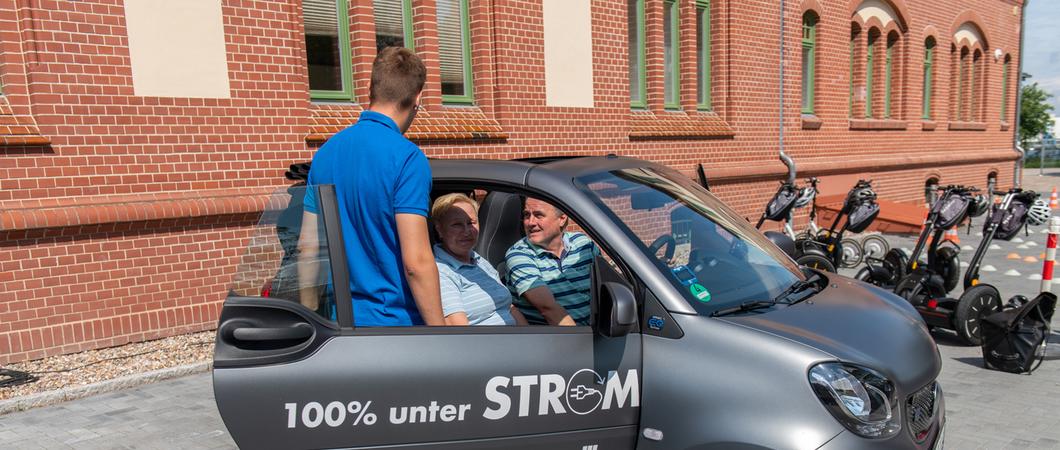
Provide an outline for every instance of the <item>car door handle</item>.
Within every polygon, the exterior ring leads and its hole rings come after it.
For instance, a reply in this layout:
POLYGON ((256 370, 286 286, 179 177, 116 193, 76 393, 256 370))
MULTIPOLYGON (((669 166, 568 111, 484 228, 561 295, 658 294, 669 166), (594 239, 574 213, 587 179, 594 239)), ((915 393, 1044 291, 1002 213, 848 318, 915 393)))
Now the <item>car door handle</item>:
POLYGON ((261 341, 292 340, 305 339, 311 337, 313 333, 313 329, 309 324, 300 323, 287 327, 265 328, 247 327, 235 328, 232 335, 236 340, 245 341, 261 341))

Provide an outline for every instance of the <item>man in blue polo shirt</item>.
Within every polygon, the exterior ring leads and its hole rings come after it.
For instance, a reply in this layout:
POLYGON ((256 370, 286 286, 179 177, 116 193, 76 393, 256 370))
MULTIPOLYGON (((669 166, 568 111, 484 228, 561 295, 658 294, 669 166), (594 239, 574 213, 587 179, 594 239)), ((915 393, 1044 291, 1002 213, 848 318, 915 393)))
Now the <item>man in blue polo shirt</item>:
MULTIPOLYGON (((403 136, 415 118, 422 93, 426 71, 422 61, 407 48, 389 47, 380 51, 373 64, 370 88, 370 104, 356 124, 332 136, 315 154, 308 177, 302 230, 299 243, 300 255, 299 275, 302 280, 314 280, 320 269, 314 265, 319 207, 313 187, 325 184, 335 185, 348 265, 355 326, 443 325, 438 273, 430 245, 426 220, 431 186, 431 173, 426 157, 417 146, 403 136)), ((318 307, 318 294, 314 287, 302 287, 300 298, 302 303, 313 310, 318 307)))
POLYGON ((567 326, 588 325, 591 312, 590 295, 592 262, 598 251, 594 243, 583 233, 565 232, 569 218, 555 206, 537 199, 527 198, 523 212, 523 225, 527 236, 517 242, 506 252, 507 282, 518 298, 514 303, 524 316, 529 324, 543 324, 567 326))

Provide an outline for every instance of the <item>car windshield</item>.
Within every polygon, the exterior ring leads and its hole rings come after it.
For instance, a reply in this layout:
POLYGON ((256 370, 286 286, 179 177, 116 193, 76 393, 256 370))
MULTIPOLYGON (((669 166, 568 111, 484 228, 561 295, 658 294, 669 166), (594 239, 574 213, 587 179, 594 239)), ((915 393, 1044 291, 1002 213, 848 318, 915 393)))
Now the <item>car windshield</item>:
POLYGON ((615 218, 624 225, 627 233, 643 244, 642 250, 652 255, 658 266, 700 314, 707 315, 719 310, 754 301, 771 301, 796 282, 805 278, 795 263, 745 220, 737 215, 699 185, 675 171, 653 168, 632 168, 590 175, 576 180, 580 186, 593 194, 594 199, 612 213, 615 218))

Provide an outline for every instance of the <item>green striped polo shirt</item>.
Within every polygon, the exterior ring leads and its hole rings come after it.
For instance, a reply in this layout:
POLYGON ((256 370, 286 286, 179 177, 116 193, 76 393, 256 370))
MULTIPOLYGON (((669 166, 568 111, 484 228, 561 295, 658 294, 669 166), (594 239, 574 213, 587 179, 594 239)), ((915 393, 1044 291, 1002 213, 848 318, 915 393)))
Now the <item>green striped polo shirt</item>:
POLYGON ((579 325, 588 325, 591 312, 590 300, 591 270, 594 257, 599 253, 595 245, 585 234, 568 232, 563 235, 564 250, 562 256, 558 258, 545 249, 533 244, 525 237, 517 242, 506 252, 505 259, 508 286, 516 296, 515 304, 531 324, 548 324, 541 313, 521 295, 529 290, 541 286, 547 286, 559 304, 565 308, 573 320, 579 325))

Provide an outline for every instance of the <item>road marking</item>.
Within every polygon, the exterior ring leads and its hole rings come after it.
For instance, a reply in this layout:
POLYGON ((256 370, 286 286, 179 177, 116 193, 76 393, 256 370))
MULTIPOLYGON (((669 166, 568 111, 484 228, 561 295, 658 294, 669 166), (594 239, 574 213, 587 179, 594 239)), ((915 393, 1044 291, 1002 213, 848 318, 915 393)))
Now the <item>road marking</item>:
POLYGON ((990 265, 984 265, 986 266, 982 266, 980 270, 984 272, 996 272, 997 270, 994 266, 990 265))
POLYGON ((1021 276, 1021 274, 1017 271, 1013 269, 1004 273, 1004 275, 1009 276, 1021 276))
POLYGON ((1042 278, 1041 274, 1033 274, 1028 277, 1029 280, 1036 281, 1042 280, 1042 278))

